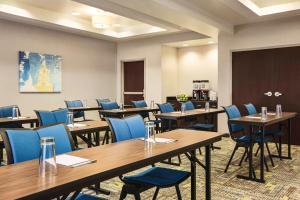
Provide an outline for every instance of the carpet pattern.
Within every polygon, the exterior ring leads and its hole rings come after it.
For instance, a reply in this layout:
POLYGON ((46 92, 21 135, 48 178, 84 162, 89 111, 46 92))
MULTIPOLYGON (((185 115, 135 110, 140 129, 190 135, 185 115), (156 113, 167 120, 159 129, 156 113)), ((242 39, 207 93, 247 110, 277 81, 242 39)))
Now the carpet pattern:
MULTIPOLYGON (((237 174, 247 174, 247 162, 243 162, 242 167, 238 166, 244 150, 241 147, 237 152, 227 173, 224 173, 224 169, 232 152, 235 143, 229 138, 225 138, 215 145, 222 148, 221 150, 217 150, 212 151, 212 199, 217 200, 290 200, 300 200, 300 146, 292 146, 292 160, 280 160, 274 157, 275 167, 272 167, 270 162, 268 159, 267 161, 271 172, 266 172, 265 175, 266 183, 264 184, 235 178, 237 174)), ((99 195, 100 196, 109 199, 119 199, 120 192, 123 184, 118 177, 101 183, 101 187, 111 190, 111 196, 99 195)), ((205 199, 205 177, 204 170, 197 164, 197 199, 205 199)), ((158 199, 169 200, 177 199, 175 188, 169 188, 167 189, 161 189, 159 192, 158 199)), ((180 185, 180 187, 183 199, 190 199, 190 178, 180 185)), ((186 157, 182 155, 182 163, 180 167, 170 166, 172 165, 159 164, 157 165, 190 171, 190 163, 186 157)), ((152 189, 142 193, 142 199, 151 199, 154 193, 154 189, 152 189)), ((254 157, 254 164, 257 176, 259 175, 259 157, 254 157)), ((271 151, 275 154, 276 152, 275 145, 270 143, 271 151)), ((205 155, 200 155, 197 150, 197 157, 203 161, 205 155)), ((287 146, 283 145, 283 155, 287 154, 287 146)), ((134 199, 132 195, 128 195, 126 199, 134 199)), ((142 169, 131 173, 133 174, 145 169, 142 169)), ((178 162, 177 158, 173 158, 174 162, 178 162)), ((88 193, 94 193, 90 191, 85 191, 88 193)), ((253 148, 256 150, 257 146, 253 148)))

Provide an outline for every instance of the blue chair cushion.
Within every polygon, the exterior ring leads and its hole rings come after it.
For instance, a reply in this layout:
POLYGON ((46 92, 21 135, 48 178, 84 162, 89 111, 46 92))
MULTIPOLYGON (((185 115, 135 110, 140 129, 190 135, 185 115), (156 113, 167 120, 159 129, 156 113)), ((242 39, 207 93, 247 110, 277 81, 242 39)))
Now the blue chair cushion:
MULTIPOLYGON (((72 101, 66 101, 67 108, 72 107, 83 107, 83 105, 81 101, 79 100, 76 100, 72 101)), ((77 111, 75 112, 74 113, 74 118, 78 118, 86 116, 84 115, 84 111, 77 111)))
POLYGON ((68 110, 66 109, 58 109, 60 110, 52 111, 53 115, 54 114, 56 121, 56 123, 66 123, 67 121, 67 116, 68 110))
POLYGON ((143 100, 139 100, 141 101, 132 101, 132 103, 135 107, 139 108, 143 107, 147 107, 147 103, 143 100))
POLYGON ((110 102, 110 99, 96 99, 96 101, 99 107, 100 105, 101 107, 101 103, 105 103, 110 102))
MULTIPOLYGON (((265 136, 283 136, 284 134, 284 132, 279 130, 265 130, 265 136)), ((258 131, 257 134, 258 135, 262 133, 261 131, 258 131)))
POLYGON ((114 134, 116 142, 132 139, 131 135, 130 130, 125 120, 116 118, 108 118, 108 120, 111 125, 112 130, 114 134))
MULTIPOLYGON (((246 143, 250 143, 250 136, 246 135, 248 136, 241 136, 237 138, 235 138, 235 141, 238 142, 246 143)), ((256 143, 260 143, 261 141, 260 137, 256 137, 254 142, 256 143)), ((262 141, 266 142, 270 142, 271 140, 271 138, 264 137, 264 140, 262 141)))
POLYGON ((125 121, 126 122, 131 134, 131 139, 133 139, 143 137, 145 136, 146 131, 143 119, 138 115, 134 115, 136 116, 129 117, 124 119, 125 121))
POLYGON ((41 124, 39 125, 43 126, 52 125, 57 123, 55 116, 51 111, 35 111, 38 113, 40 120, 40 121, 41 124))
POLYGON ((119 105, 115 102, 102 102, 101 105, 102 109, 105 110, 119 109, 119 105))
POLYGON ((12 112, 13 106, 8 106, 4 107, 1 107, 0 110, 0 116, 1 118, 12 117, 13 112, 12 114, 12 112))
POLYGON ((136 175, 128 176, 124 177, 124 179, 123 179, 125 183, 140 184, 144 184, 152 186, 162 187, 166 187, 174 185, 181 182, 182 181, 189 177, 190 173, 188 172, 176 170, 174 169, 157 167, 153 167, 149 169, 136 175))
POLYGON ((252 115, 257 114, 257 111, 255 107, 252 103, 247 103, 249 104, 245 104, 246 109, 249 115, 252 115))
POLYGON ((195 109, 194 104, 190 101, 186 101, 188 102, 183 103, 185 107, 186 110, 191 110, 195 109))
MULTIPOLYGON (((228 117, 228 119, 231 119, 241 117, 241 115, 238 109, 235 105, 231 105, 231 106, 224 107, 224 109, 228 117)), ((240 124, 238 124, 228 123, 230 133, 232 133, 239 132, 244 130, 244 126, 240 124)))
POLYGON ((170 103, 165 103, 163 104, 157 104, 159 108, 161 113, 163 113, 174 112, 175 111, 173 107, 170 103))
POLYGON ((199 123, 195 124, 191 127, 195 129, 205 130, 209 130, 214 128, 214 124, 206 124, 199 123))
POLYGON ((39 157, 40 147, 40 139, 37 133, 33 130, 6 130, 7 136, 9 140, 13 158, 13 162, 16 163, 35 159, 39 157))
POLYGON ((64 125, 63 124, 60 124, 56 125, 38 129, 37 132, 40 137, 54 137, 55 141, 56 154, 60 154, 67 153, 72 151, 72 147, 70 141, 70 137, 69 139, 68 133, 64 125))

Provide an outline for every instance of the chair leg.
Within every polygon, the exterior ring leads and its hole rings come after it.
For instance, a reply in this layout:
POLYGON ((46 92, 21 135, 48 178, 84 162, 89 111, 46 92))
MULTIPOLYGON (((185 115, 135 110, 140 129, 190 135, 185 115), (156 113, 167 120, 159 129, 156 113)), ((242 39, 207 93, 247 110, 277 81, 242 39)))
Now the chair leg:
POLYGON ((255 156, 257 156, 260 149, 260 147, 259 145, 256 151, 255 156))
POLYGON ((239 163, 239 165, 240 167, 244 159, 247 152, 246 147, 245 150, 241 159, 239 163))
POLYGON ((124 184, 122 188, 122 189, 119 200, 124 200, 126 198, 127 194, 126 188, 124 184))
POLYGON ((224 171, 226 173, 233 158, 235 153, 238 148, 237 144, 236 144, 233 151, 231 156, 226 167, 224 171))
POLYGON ((76 135, 72 135, 72 136, 74 143, 75 147, 78 148, 78 143, 77 136, 76 135))
POLYGON ((177 196, 178 200, 182 200, 181 194, 180 190, 179 185, 175 185, 177 196))
POLYGON ((266 144, 265 142, 266 146, 269 156, 270 160, 273 167, 275 166, 274 163, 271 153, 267 142, 266 144))
POLYGON ((179 154, 178 157, 179 164, 181 164, 181 158, 179 154))
POLYGON ((200 156, 201 154, 202 156, 202 153, 201 148, 198 148, 200 156))
POLYGON ((135 200, 141 200, 140 194, 141 193, 138 192, 134 193, 135 200))
POLYGON ((156 200, 158 193, 160 188, 158 186, 156 189, 153 197, 152 200, 156 200))
POLYGON ((266 169, 267 173, 268 172, 270 171, 265 157, 264 158, 264 162, 266 169))

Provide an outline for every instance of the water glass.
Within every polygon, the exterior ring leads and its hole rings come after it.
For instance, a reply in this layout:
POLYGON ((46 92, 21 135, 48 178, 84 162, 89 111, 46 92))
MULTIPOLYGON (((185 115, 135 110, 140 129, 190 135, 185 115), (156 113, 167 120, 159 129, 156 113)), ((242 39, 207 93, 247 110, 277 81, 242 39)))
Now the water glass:
POLYGON ((83 107, 88 107, 87 104, 87 99, 84 99, 83 102, 83 107))
POLYGON ((148 122, 145 122, 146 133, 145 134, 145 140, 150 139, 148 138, 152 138, 153 142, 155 142, 155 133, 154 128, 155 130, 155 126, 154 122, 150 121, 146 121, 148 122))
POLYGON ((67 125, 73 125, 74 123, 74 117, 73 112, 68 112, 67 115, 67 125))
POLYGON ((186 109, 186 106, 183 102, 181 105, 181 114, 184 114, 186 109))
POLYGON ((282 108, 281 104, 277 104, 276 107, 276 115, 278 116, 282 116, 282 108))
POLYGON ((205 111, 209 111, 210 110, 210 106, 209 102, 205 102, 205 111))
POLYGON ((14 106, 12 109, 12 118, 14 119, 18 119, 19 115, 19 110, 17 106, 14 106))
POLYGON ((54 137, 42 137, 40 140, 40 146, 39 165, 39 175, 42 177, 50 176, 49 177, 57 175, 57 168, 55 150, 55 141, 54 137))
POLYGON ((121 110, 124 110, 124 104, 121 104, 121 110))
POLYGON ((267 107, 262 107, 261 110, 261 118, 262 120, 266 120, 267 118, 267 107))
POLYGON ((154 108, 154 100, 151 100, 150 107, 153 108, 154 108))

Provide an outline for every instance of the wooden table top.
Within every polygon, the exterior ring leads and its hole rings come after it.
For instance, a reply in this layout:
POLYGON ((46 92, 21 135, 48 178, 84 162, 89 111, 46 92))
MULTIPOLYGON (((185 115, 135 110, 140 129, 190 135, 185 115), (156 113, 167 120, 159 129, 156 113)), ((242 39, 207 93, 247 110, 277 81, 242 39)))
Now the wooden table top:
POLYGON ((90 111, 101 110, 101 107, 97 106, 95 107, 68 107, 68 110, 73 112, 80 111, 90 111))
POLYGON ((131 114, 135 113, 150 112, 155 112, 159 111, 159 108, 155 107, 155 108, 146 107, 143 107, 139 108, 126 108, 122 110, 122 109, 103 110, 98 111, 102 114, 131 114))
POLYGON ((192 130, 177 129, 176 130, 160 134, 156 137, 176 139, 177 141, 173 143, 163 144, 154 144, 151 151, 145 149, 144 141, 140 140, 132 140, 71 152, 70 155, 78 156, 90 159, 97 159, 96 163, 86 165, 74 168, 58 165, 58 175, 51 178, 43 178, 38 176, 38 160, 34 160, 7 166, 0 167, 0 199, 49 199, 61 194, 67 193, 91 185, 97 181, 101 181, 109 179, 149 165, 186 152, 197 149, 198 147, 210 145, 212 143, 219 141, 224 134, 213 132, 198 131, 192 130))
POLYGON ((16 123, 21 124, 34 123, 38 123, 38 120, 36 116, 20 116, 20 117, 16 119, 10 118, 0 118, 0 125, 9 124, 16 123))
POLYGON ((232 123, 237 124, 248 124, 264 126, 274 124, 279 122, 284 121, 288 119, 294 118, 297 114, 296 112, 284 112, 283 111, 282 116, 277 116, 276 113, 268 113, 267 118, 268 119, 262 120, 261 118, 261 114, 250 115, 232 119, 228 120, 232 123))
POLYGON ((176 120, 182 118, 192 117, 197 116, 211 114, 216 114, 226 112, 222 109, 209 108, 211 109, 209 111, 205 111, 205 109, 195 109, 187 111, 183 112, 185 113, 181 113, 181 111, 180 111, 165 113, 155 114, 156 119, 157 118, 166 119, 176 120))
POLYGON ((86 126, 78 127, 68 127, 70 132, 73 134, 85 133, 90 132, 103 131, 109 128, 109 127, 106 121, 98 120, 88 121, 79 122, 75 122, 75 124, 81 124, 86 126))

